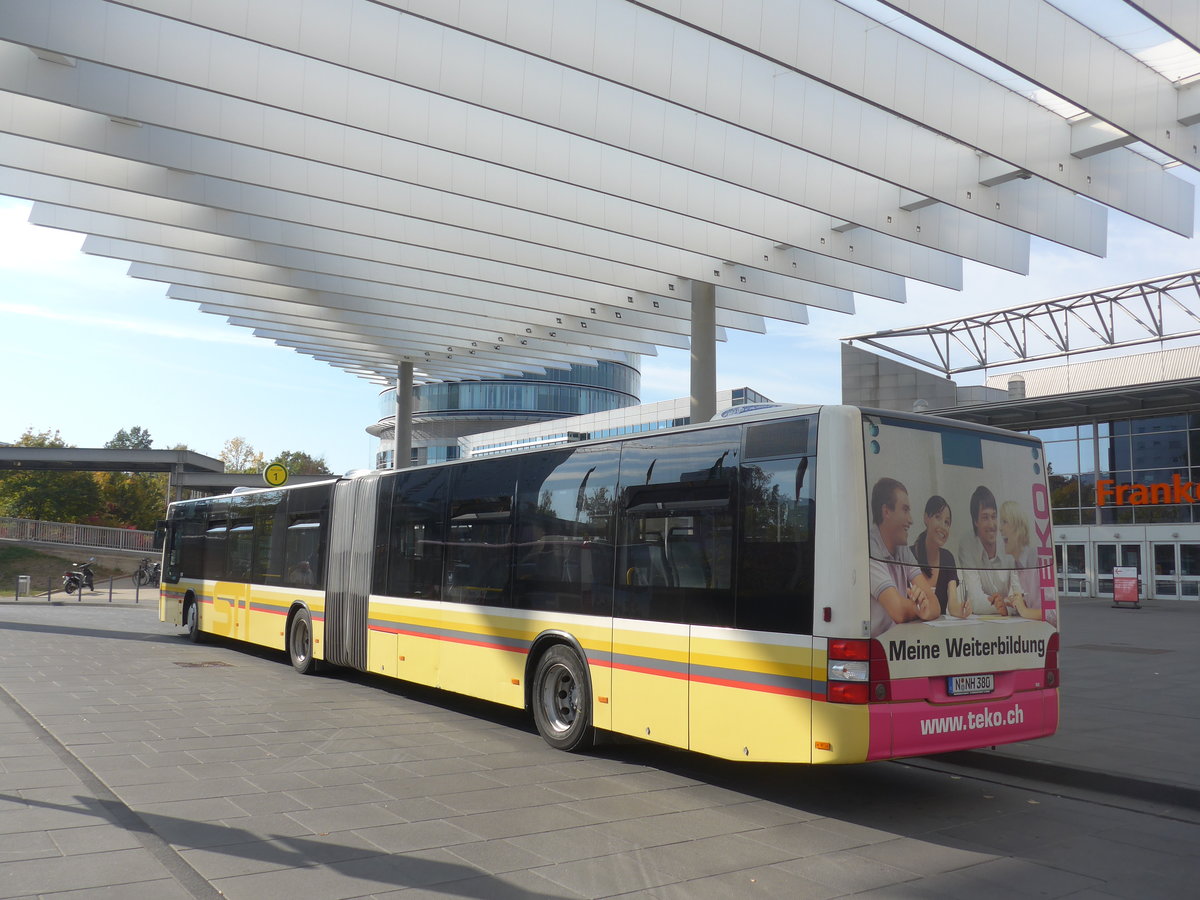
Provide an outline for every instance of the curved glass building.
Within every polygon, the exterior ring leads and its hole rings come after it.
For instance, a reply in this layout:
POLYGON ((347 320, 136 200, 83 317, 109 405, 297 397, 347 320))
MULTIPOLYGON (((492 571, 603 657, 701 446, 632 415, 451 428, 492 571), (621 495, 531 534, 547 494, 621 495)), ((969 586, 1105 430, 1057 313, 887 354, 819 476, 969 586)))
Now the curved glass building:
MULTIPOLYGON (((555 419, 610 411, 638 405, 640 390, 639 355, 626 353, 624 362, 600 361, 596 367, 573 365, 568 369, 548 369, 545 374, 516 376, 499 379, 414 385, 413 444, 413 465, 457 459, 459 454, 458 437, 555 419)), ((391 467, 395 424, 395 387, 383 390, 379 398, 380 420, 366 429, 381 440, 376 456, 376 467, 391 467)))

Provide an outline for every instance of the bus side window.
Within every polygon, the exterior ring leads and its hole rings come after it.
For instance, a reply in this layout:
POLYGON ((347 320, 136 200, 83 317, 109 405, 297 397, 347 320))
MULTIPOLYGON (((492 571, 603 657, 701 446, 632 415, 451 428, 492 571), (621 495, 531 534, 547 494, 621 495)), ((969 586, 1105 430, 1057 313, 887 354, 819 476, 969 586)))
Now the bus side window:
POLYGON ((253 507, 253 517, 254 521, 251 580, 255 583, 276 586, 282 584, 283 566, 283 542, 278 539, 277 530, 281 533, 286 527, 286 505, 285 496, 281 491, 256 495, 253 507))
POLYGON ((810 634, 812 629, 813 589, 814 457, 791 458, 743 463, 741 474, 741 543, 738 563, 736 627, 763 631, 810 634))
POLYGON ((297 487, 287 492, 287 524, 284 540, 283 582, 287 586, 302 588, 322 589, 324 585, 324 564, 327 540, 327 527, 332 484, 297 487))
POLYGON ((212 581, 224 580, 226 576, 225 557, 225 550, 228 522, 226 511, 222 509, 210 515, 204 532, 203 571, 204 579, 212 581))
POLYGON ((621 510, 614 614, 619 617, 716 626, 733 626, 735 613, 732 586, 736 481, 739 430, 721 429, 631 440, 623 447, 621 463, 621 510))
POLYGON ((456 467, 452 469, 443 599, 456 602, 506 607, 511 603, 510 591, 513 545, 513 502, 519 459, 501 457, 476 466, 456 467))
POLYGON ((613 530, 617 462, 611 449, 555 449, 521 458, 516 528, 518 533, 514 566, 514 604, 517 608, 547 610, 609 616, 612 610, 613 530))
POLYGON ((227 577, 231 580, 248 584, 252 579, 252 561, 254 526, 252 519, 239 517, 232 522, 226 536, 227 562, 227 577))
MULTIPOLYGON (((402 472, 395 477, 393 496, 388 514, 386 529, 388 536, 386 580, 378 591, 389 596, 437 600, 441 595, 443 558, 445 547, 445 509, 448 474, 446 469, 423 468, 402 472)), ((387 493, 386 487, 381 487, 381 494, 387 493)))
POLYGON ((173 524, 178 533, 177 542, 177 565, 175 571, 164 576, 171 583, 177 583, 181 578, 198 579, 203 578, 204 550, 209 502, 204 500, 184 507, 183 513, 173 524))

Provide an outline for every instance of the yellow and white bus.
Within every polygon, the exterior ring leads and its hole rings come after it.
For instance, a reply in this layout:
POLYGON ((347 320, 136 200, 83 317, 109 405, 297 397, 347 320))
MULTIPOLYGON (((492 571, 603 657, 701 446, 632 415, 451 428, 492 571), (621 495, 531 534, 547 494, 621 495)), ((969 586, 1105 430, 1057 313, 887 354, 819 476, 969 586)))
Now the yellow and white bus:
POLYGON ((1058 722, 1058 621, 1044 456, 1036 438, 929 417, 837 407, 736 407, 712 422, 664 431, 404 470, 383 470, 317 483, 171 504, 165 530, 161 616, 198 640, 211 633, 285 651, 301 674, 326 664, 364 670, 530 710, 545 741, 566 751, 587 747, 600 729, 729 759, 815 763, 849 763, 992 745, 1050 735, 1058 722))

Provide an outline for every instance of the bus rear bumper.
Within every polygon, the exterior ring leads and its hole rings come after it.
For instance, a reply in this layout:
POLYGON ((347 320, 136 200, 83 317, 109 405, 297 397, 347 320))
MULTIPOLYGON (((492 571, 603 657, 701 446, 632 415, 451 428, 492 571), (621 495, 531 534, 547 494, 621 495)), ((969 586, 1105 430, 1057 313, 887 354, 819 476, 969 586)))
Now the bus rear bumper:
POLYGON ((1054 734, 1058 724, 1058 693, 1056 689, 1039 689, 1019 692, 1006 697, 979 700, 958 704, 931 704, 925 701, 870 704, 870 715, 868 759, 882 759, 933 754, 984 747, 1044 737, 1054 734))

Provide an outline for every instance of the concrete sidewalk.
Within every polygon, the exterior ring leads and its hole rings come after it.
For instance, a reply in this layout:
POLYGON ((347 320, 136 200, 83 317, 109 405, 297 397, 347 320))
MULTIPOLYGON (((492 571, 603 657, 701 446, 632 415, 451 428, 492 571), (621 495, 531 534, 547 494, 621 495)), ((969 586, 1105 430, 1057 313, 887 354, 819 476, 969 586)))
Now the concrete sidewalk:
POLYGON ((1062 601, 1061 716, 1059 731, 1050 738, 999 747, 992 751, 949 757, 1003 771, 1154 800, 1183 801, 1200 810, 1200 771, 1195 752, 1200 743, 1200 603, 1184 601, 1143 601, 1141 608, 1114 608, 1110 600, 1073 598, 1062 601))
POLYGON ((1191 895, 1200 877, 1200 806, 1191 803, 1196 776, 1181 760, 1200 740, 1192 637, 1200 634, 1200 605, 1150 603, 1142 610, 1112 610, 1102 601, 1067 601, 1064 612, 1062 731, 1047 741, 958 757, 826 768, 730 763, 635 742, 570 756, 547 748, 521 713, 364 674, 307 679, 294 674, 283 655, 222 641, 193 646, 157 620, 153 603, 108 602, 0 603, 0 898, 235 898, 239 900, 630 897, 687 900, 736 897, 827 898, 1175 898, 1191 895), (1096 796, 1114 771, 1144 790, 1096 796), (1090 780, 1079 790, 1037 778, 1083 772, 1090 780), (1145 798, 1165 784, 1181 803, 1145 798))
POLYGON ((0 603, 41 604, 111 605, 132 606, 145 606, 156 610, 159 598, 159 585, 133 586, 129 575, 113 580, 111 587, 108 579, 97 583, 94 590, 87 590, 73 594, 68 594, 56 585, 54 591, 48 596, 44 585, 32 595, 22 595, 18 600, 12 595, 0 596, 0 603))

